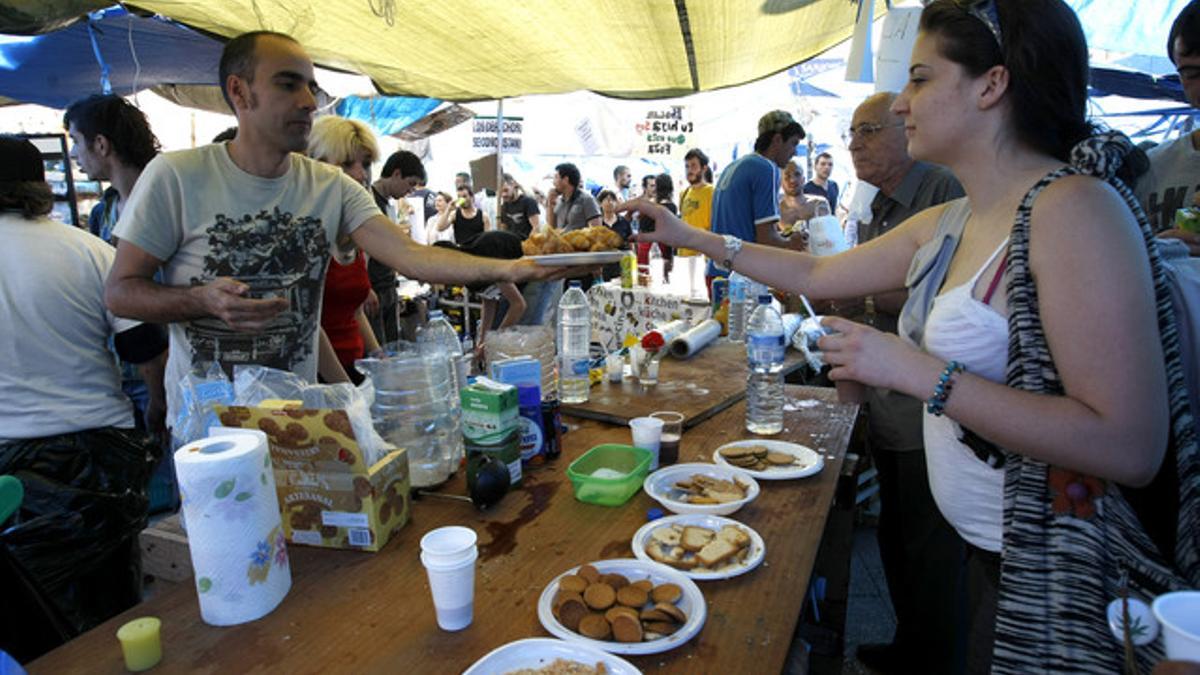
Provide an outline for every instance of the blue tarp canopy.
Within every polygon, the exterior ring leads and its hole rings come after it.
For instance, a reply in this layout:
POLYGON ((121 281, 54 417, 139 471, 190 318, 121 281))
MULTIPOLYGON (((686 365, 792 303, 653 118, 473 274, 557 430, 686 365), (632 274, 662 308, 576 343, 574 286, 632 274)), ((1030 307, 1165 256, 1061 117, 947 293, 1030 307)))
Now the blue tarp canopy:
POLYGON ((1181 83, 1178 75, 1157 76, 1135 71, 1111 68, 1093 67, 1090 71, 1090 95, 1095 96, 1117 95, 1132 98, 1154 100, 1166 100, 1186 102, 1181 83))
POLYGON ((435 110, 442 102, 437 99, 406 97, 380 97, 364 98, 356 96, 349 96, 339 100, 335 108, 336 114, 347 118, 360 120, 371 126, 381 135, 394 135, 435 110))
POLYGON ((14 100, 60 108, 85 95, 105 92, 104 82, 106 78, 112 93, 128 95, 138 90, 162 84, 216 85, 222 43, 164 18, 136 16, 119 6, 94 12, 68 27, 47 34, 31 36, 0 35, 0 94, 14 100))
POLYGON ((1089 48, 1152 57, 1155 63, 1140 63, 1139 69, 1158 74, 1173 71, 1167 53, 1166 43, 1170 27, 1174 19, 1187 4, 1189 0, 1064 0, 1076 12, 1085 31, 1089 48))
MULTIPOLYGON (((163 17, 132 14, 120 6, 94 11, 69 26, 49 33, 29 36, 0 35, 0 96, 24 103, 35 103, 54 108, 64 108, 71 102, 88 94, 109 93, 128 95, 157 85, 186 85, 217 86, 218 64, 224 43, 163 17)), ((379 134, 393 135, 437 108, 441 100, 406 97, 351 97, 338 100, 336 114, 368 122, 379 134)))

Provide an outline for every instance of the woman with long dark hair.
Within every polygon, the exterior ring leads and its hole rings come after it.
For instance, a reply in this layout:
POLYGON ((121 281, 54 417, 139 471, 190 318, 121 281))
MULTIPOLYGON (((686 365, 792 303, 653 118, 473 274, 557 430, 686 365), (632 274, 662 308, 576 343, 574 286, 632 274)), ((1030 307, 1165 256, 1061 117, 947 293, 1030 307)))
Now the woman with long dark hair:
MULTIPOLYGON (((903 121, 911 156, 949 166, 968 196, 920 213, 881 237, 837 256, 823 258, 750 244, 695 230, 646 201, 629 204, 659 225, 649 238, 693 248, 769 284, 822 299, 861 296, 907 286, 910 292, 897 337, 846 320, 828 317, 821 345, 834 380, 854 380, 927 400, 924 427, 930 485, 940 510, 969 545, 970 672, 1117 672, 1127 656, 1109 630, 1105 607, 1124 594, 1145 602, 1164 590, 1200 585, 1200 473, 1195 428, 1184 387, 1174 313, 1156 245, 1141 211, 1117 171, 1140 158, 1126 137, 1116 133, 1095 134, 1087 118, 1088 53, 1078 18, 1062 0, 934 1, 923 10, 906 86, 891 108, 903 121)), ((1157 641, 1128 654, 1146 671, 1163 656, 1157 641)))

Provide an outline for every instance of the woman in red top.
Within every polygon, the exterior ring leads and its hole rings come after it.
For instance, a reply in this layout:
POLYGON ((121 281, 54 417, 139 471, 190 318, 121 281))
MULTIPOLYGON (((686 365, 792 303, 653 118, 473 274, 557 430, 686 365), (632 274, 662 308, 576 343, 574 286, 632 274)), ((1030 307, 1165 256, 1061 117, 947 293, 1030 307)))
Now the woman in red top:
MULTIPOLYGON (((364 378, 353 366, 355 360, 382 352, 362 307, 372 293, 365 258, 361 251, 357 251, 354 260, 348 264, 341 264, 335 259, 331 260, 326 276, 321 317, 322 336, 319 369, 322 379, 328 382, 350 381, 359 384, 364 378)), ((347 175, 365 186, 369 185, 371 164, 378 156, 378 148, 372 132, 361 122, 333 116, 326 116, 315 120, 309 140, 308 155, 320 161, 340 166, 347 175)))

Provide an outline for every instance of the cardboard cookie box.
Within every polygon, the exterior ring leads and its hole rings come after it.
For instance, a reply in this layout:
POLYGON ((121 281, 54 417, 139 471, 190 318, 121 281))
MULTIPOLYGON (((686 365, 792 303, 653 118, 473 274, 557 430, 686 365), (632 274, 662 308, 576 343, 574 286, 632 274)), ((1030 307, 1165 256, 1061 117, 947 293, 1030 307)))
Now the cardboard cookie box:
POLYGON ((395 450, 368 468, 345 410, 311 409, 272 404, 268 407, 214 406, 223 426, 257 429, 267 434, 285 535, 290 543, 378 552, 407 521, 409 516, 409 474, 406 449, 395 450))

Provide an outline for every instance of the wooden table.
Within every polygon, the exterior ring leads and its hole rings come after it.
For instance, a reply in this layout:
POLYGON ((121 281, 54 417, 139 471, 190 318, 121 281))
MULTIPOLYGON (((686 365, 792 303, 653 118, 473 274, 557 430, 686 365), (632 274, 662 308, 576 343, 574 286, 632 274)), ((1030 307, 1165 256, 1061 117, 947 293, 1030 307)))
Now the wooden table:
MULTIPOLYGON (((478 513, 468 504, 425 498, 414 505, 412 522, 378 554, 290 546, 293 588, 280 606, 261 620, 234 627, 216 628, 201 622, 194 588, 184 583, 99 626, 29 665, 30 673, 125 673, 114 631, 126 621, 146 614, 163 619, 164 661, 152 672, 225 673, 459 673, 487 652, 512 640, 548 635, 536 618, 536 602, 545 585, 561 571, 586 561, 631 556, 630 538, 645 521, 646 510, 657 504, 640 492, 622 507, 610 508, 576 502, 564 473, 567 463, 596 443, 626 441, 628 430, 594 421, 570 419, 563 458, 527 473, 524 484, 488 513, 478 513), (427 530, 449 524, 467 524, 480 534, 473 625, 458 633, 438 629, 425 576, 418 559, 419 539, 427 530)), ((683 646, 661 654, 627 658, 645 672, 686 673, 779 672, 786 659, 856 413, 856 406, 835 403, 834 390, 789 386, 789 397, 814 400, 813 404, 785 414, 785 431, 778 438, 804 443, 825 454, 825 468, 819 475, 798 481, 763 481, 759 498, 732 516, 756 529, 766 541, 766 561, 756 570, 731 580, 699 583, 708 605, 708 620, 699 634, 683 646)), ((734 405, 684 434, 681 461, 705 461, 717 445, 744 437, 744 404, 734 405)))
MULTIPOLYGON (((605 381, 590 388, 588 403, 561 406, 563 413, 625 426, 632 419, 658 411, 671 410, 684 414, 684 428, 690 428, 732 405, 745 397, 748 369, 745 344, 721 339, 686 361, 667 356, 661 360, 658 384, 652 387, 644 387, 635 380, 627 378, 618 384, 605 381)), ((784 375, 804 366, 804 358, 798 351, 790 349, 786 352, 784 375)))

